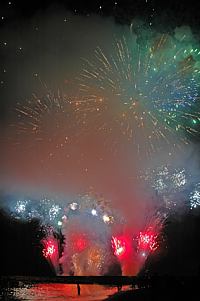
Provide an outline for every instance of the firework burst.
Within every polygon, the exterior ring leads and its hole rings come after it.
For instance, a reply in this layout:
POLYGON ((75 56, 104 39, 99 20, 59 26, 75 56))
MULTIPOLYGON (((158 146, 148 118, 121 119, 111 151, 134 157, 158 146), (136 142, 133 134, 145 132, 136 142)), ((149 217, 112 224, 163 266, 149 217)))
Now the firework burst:
POLYGON ((126 251, 126 244, 124 240, 124 239, 113 236, 111 242, 114 253, 114 255, 117 255, 115 256, 120 257, 124 255, 126 251))
POLYGON ((200 72, 197 62, 199 59, 200 51, 184 44, 165 34, 157 36, 152 40, 147 41, 144 45, 138 43, 135 36, 129 33, 121 38, 116 38, 110 51, 104 50, 99 47, 95 50, 94 56, 90 60, 84 60, 84 66, 79 78, 81 92, 84 96, 84 102, 78 104, 79 112, 84 112, 85 121, 89 120, 89 115, 95 115, 98 129, 103 129, 106 133, 113 130, 114 123, 120 125, 121 133, 127 136, 136 145, 138 152, 143 151, 149 154, 159 149, 163 143, 171 144, 178 133, 178 142, 174 145, 178 145, 182 142, 188 144, 187 135, 192 136, 198 134, 197 124, 200 119, 199 109, 198 108, 200 72), (106 119, 102 118, 107 115, 106 119))
POLYGON ((64 95, 59 91, 56 93, 51 92, 45 85, 45 93, 40 96, 34 93, 32 98, 22 103, 18 103, 15 109, 17 116, 17 121, 11 124, 10 127, 14 129, 16 134, 13 143, 15 146, 20 145, 22 136, 25 150, 26 146, 30 148, 36 148, 36 144, 39 147, 44 146, 47 150, 47 158, 51 159, 60 151, 65 150, 65 147, 68 145, 72 138, 71 132, 74 131, 73 137, 74 137, 76 141, 75 126, 76 122, 72 123, 68 122, 73 114, 72 102, 64 95))
POLYGON ((153 252, 159 247, 158 240, 158 234, 154 233, 151 227, 147 229, 148 230, 144 232, 140 232, 138 238, 137 237, 138 242, 137 251, 143 255, 141 256, 147 256, 148 253, 153 252))
POLYGON ((189 198, 190 202, 190 208, 193 209, 198 208, 196 207, 200 206, 200 183, 196 184, 194 189, 190 194, 189 198))

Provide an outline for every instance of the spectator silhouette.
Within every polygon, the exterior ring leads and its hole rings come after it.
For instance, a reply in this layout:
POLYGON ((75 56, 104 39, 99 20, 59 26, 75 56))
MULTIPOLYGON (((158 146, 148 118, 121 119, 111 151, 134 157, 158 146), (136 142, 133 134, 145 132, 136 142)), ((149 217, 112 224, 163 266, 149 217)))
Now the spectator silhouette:
POLYGON ((79 297, 80 295, 80 286, 81 285, 77 284, 77 289, 79 297))

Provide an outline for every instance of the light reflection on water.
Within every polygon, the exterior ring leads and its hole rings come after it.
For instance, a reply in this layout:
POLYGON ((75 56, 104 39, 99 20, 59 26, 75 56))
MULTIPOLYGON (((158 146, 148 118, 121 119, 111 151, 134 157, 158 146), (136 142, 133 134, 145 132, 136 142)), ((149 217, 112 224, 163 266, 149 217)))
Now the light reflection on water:
POLYGON ((41 300, 68 301, 92 301, 103 300, 107 297, 117 292, 117 288, 115 287, 113 288, 96 285, 81 285, 81 294, 79 297, 77 294, 77 286, 69 284, 40 284, 31 286, 25 286, 18 288, 14 288, 12 291, 12 296, 17 300, 43 301, 41 300))

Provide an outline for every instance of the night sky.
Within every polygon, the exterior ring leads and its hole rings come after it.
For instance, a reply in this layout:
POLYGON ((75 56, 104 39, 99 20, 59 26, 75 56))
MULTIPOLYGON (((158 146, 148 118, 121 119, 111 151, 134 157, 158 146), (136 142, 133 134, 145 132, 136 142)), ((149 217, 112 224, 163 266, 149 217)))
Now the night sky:
MULTIPOLYGON (((128 219, 130 226, 138 228, 143 218, 142 211, 145 206, 150 206, 151 202, 147 200, 152 191, 143 191, 138 176, 138 169, 144 171, 167 162, 176 167, 182 165, 190 170, 191 178, 199 178, 199 127, 196 136, 191 138, 189 146, 181 146, 181 152, 175 150, 171 151, 171 143, 152 157, 145 156, 145 147, 141 147, 141 155, 139 159, 126 138, 119 134, 119 128, 110 117, 111 110, 106 108, 104 117, 92 114, 87 118, 88 123, 86 128, 80 116, 81 109, 72 111, 79 96, 76 81, 80 74, 81 58, 91 58, 98 45, 104 45, 108 50, 113 34, 119 35, 133 24, 133 28, 148 32, 168 33, 177 36, 180 27, 188 34, 189 40, 199 45, 200 23, 200 3, 196 1, 123 0, 87 1, 1 1, 0 6, 0 138, 2 146, 0 152, 1 210, 0 223, 3 235, 3 258, 6 258, 7 264, 2 270, 2 274, 51 274, 52 272, 47 263, 41 256, 40 234, 38 221, 21 222, 11 219, 5 209, 5 196, 19 194, 29 195, 38 198, 43 192, 62 197, 65 193, 69 197, 93 190, 111 200, 113 205, 128 219), (35 135, 34 125, 26 123, 26 116, 19 112, 35 99, 48 100, 49 95, 55 98, 67 97, 73 101, 63 111, 53 107, 49 114, 43 116, 40 133, 35 135), (96 132, 96 128, 102 127, 104 118, 108 126, 105 130, 96 132), (132 211, 136 212, 132 219, 132 211), (23 132, 24 123, 27 127, 23 132), (35 265, 31 263, 34 259, 35 265)), ((181 217, 175 213, 168 219, 164 232, 164 242, 157 257, 149 258, 145 267, 151 272, 178 274, 198 274, 200 267, 200 262, 198 254, 198 243, 200 236, 200 215, 198 207, 196 211, 186 210, 181 217)), ((121 107, 114 106, 117 115, 121 107)))

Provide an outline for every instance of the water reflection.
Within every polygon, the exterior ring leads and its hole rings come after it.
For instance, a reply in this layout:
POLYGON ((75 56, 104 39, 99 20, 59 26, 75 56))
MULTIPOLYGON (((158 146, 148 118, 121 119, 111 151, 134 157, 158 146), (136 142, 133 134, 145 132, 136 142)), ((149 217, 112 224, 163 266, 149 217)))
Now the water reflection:
POLYGON ((117 292, 117 288, 105 287, 97 285, 81 285, 81 294, 79 297, 77 294, 77 286, 69 284, 38 284, 36 285, 24 285, 20 287, 10 289, 5 292, 2 300, 15 301, 29 300, 36 301, 48 300, 61 301, 71 301, 69 300, 78 301, 92 301, 103 300, 107 297, 117 292))

